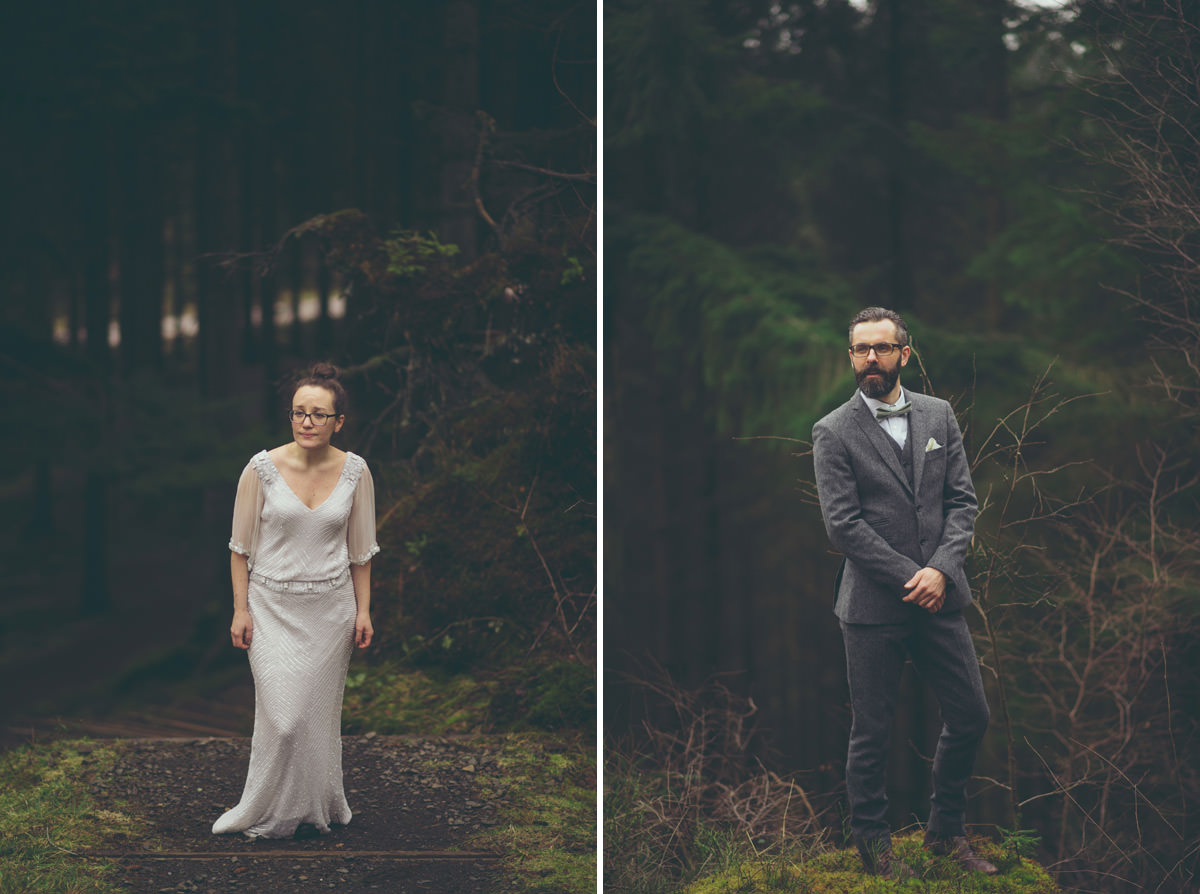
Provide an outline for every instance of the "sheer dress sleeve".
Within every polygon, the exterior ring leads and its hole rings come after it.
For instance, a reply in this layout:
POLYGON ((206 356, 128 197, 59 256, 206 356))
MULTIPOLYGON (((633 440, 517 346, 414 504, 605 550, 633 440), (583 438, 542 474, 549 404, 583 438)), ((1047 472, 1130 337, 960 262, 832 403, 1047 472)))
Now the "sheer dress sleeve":
POLYGON ((244 469, 239 480, 233 514, 232 532, 229 547, 231 551, 247 556, 252 565, 257 548, 260 520, 264 502, 264 493, 259 475, 252 460, 244 469))
POLYGON ((373 480, 367 464, 363 462, 353 497, 353 501, 348 523, 348 549, 350 562, 357 565, 362 565, 370 561, 372 557, 380 551, 376 538, 375 501, 373 480))

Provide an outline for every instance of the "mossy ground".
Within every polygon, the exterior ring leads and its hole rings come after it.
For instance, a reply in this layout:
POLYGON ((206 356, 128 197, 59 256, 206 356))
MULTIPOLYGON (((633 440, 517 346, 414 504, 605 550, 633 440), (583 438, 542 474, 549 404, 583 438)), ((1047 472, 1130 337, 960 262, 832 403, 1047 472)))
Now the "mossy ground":
POLYGON ((119 891, 112 866, 95 860, 81 861, 74 853, 82 848, 96 848, 137 834, 142 826, 136 816, 123 812, 97 809, 88 787, 94 776, 110 768, 117 757, 115 749, 85 740, 62 740, 43 745, 22 747, 0 754, 0 894, 104 894, 119 891))
POLYGON ((931 894, 1061 894, 1061 890, 1045 869, 1033 862, 1006 851, 998 845, 975 841, 976 850, 1002 869, 997 876, 990 877, 964 871, 949 859, 930 856, 921 846, 921 832, 895 837, 894 846, 898 856, 915 870, 917 878, 903 882, 894 882, 866 875, 854 849, 830 851, 807 858, 795 855, 753 855, 730 858, 722 870, 697 879, 682 889, 687 894, 772 894, 777 891, 795 894, 877 894, 889 891, 927 892, 931 894))
POLYGON ((483 795, 504 794, 506 805, 501 812, 502 823, 477 838, 477 846, 505 853, 504 867, 523 891, 562 894, 590 894, 596 890, 596 758, 590 742, 578 736, 565 740, 540 734, 513 734, 504 738, 498 762, 498 775, 478 779, 483 795))

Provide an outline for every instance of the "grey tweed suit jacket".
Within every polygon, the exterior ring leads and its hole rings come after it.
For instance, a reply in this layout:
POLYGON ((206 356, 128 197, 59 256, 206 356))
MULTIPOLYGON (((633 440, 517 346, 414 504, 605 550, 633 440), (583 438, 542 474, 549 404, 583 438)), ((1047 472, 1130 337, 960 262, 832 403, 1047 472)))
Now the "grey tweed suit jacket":
POLYGON ((959 427, 948 402, 904 389, 912 403, 908 435, 913 447, 913 481, 911 485, 889 437, 857 391, 846 403, 820 420, 813 428, 815 473, 822 515, 831 543, 845 557, 836 582, 835 614, 844 622, 855 624, 903 623, 911 612, 926 610, 901 600, 909 592, 903 586, 921 567, 930 566, 942 571, 948 582, 942 613, 960 611, 972 601, 964 567, 978 506, 959 427))

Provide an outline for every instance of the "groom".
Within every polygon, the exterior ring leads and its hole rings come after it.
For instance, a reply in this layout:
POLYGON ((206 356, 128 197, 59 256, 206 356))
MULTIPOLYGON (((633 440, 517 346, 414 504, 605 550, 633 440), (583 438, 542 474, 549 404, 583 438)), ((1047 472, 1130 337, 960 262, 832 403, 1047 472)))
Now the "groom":
POLYGON ((914 872, 893 854, 887 817, 886 762, 900 676, 907 656, 938 698, 943 724, 933 764, 931 809, 924 846, 936 854, 951 856, 968 869, 993 875, 998 869, 975 854, 965 835, 966 788, 989 717, 978 661, 962 610, 972 601, 963 565, 972 536, 977 503, 959 428, 949 403, 904 389, 898 380, 911 355, 906 324, 895 311, 870 306, 850 320, 850 358, 859 388, 850 400, 813 426, 815 472, 822 514, 831 543, 845 556, 837 578, 835 611, 843 633, 853 719, 847 761, 847 780, 852 834, 867 871, 891 878, 910 878, 914 872))

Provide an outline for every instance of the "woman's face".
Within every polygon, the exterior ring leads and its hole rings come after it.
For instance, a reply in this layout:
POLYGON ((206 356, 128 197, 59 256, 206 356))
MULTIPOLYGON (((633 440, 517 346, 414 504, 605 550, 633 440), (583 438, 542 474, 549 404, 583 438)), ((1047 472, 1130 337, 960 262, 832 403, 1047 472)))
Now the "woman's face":
POLYGON ((306 385, 297 389, 293 397, 292 408, 293 414, 299 412, 306 413, 298 423, 293 417, 291 424, 295 441, 301 448, 308 449, 324 447, 328 445, 333 434, 341 429, 345 417, 336 416, 326 419, 324 425, 317 425, 311 414, 335 414, 334 395, 330 390, 319 386, 306 385))

